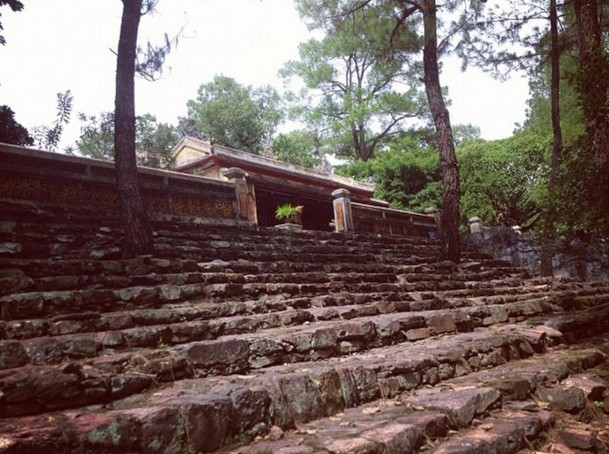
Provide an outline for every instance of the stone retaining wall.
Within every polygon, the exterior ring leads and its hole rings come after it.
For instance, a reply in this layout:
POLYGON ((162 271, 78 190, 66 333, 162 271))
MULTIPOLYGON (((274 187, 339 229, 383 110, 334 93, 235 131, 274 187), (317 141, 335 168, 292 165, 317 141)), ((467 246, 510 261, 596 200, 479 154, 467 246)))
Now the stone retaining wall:
MULTIPOLYGON (((465 248, 482 252, 490 255, 497 259, 506 261, 517 267, 525 267, 535 273, 540 273, 540 246, 532 234, 528 233, 520 234, 505 226, 494 226, 466 236, 464 240, 465 248)), ((568 243, 564 241, 557 241, 553 247, 555 252, 553 258, 554 276, 559 277, 571 277, 586 280, 609 280, 609 246, 605 243, 587 244, 578 240, 574 240, 568 243)))

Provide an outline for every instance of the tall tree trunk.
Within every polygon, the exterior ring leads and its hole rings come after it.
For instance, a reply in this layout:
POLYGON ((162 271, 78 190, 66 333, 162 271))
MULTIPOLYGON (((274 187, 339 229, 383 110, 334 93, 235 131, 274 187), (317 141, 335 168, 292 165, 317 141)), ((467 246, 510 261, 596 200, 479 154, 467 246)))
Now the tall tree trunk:
POLYGON ((123 253, 125 257, 132 257, 139 254, 151 253, 153 249, 153 242, 152 231, 150 227, 139 188, 135 149, 136 132, 135 117, 135 103, 134 84, 137 38, 142 6, 142 0, 123 0, 123 10, 118 48, 116 80, 114 149, 117 186, 121 203, 125 228, 125 236, 123 253))
POLYGON ((551 64, 551 115, 553 135, 553 141, 551 161, 551 170, 548 185, 548 195, 550 202, 546 212, 542 242, 541 257, 541 274, 545 276, 553 276, 553 249, 552 245, 555 238, 555 213, 552 205, 555 195, 555 190, 562 159, 563 144, 560 111, 560 56, 561 52, 558 35, 558 24, 557 5, 556 0, 550 0, 550 24, 551 46, 550 60, 551 64))
POLYGON ((609 72, 607 71, 608 59, 602 44, 598 5, 596 0, 574 0, 574 7, 578 31, 579 59, 580 69, 578 87, 585 119, 588 138, 593 152, 599 165, 605 165, 609 163, 609 115, 608 108, 609 72))
POLYGON ((460 261, 459 211, 460 195, 459 172, 455 151, 449 114, 444 101, 440 86, 437 45, 436 0, 422 0, 422 7, 424 26, 424 82, 428 101, 435 125, 442 169, 443 189, 442 220, 442 258, 456 262, 460 261))

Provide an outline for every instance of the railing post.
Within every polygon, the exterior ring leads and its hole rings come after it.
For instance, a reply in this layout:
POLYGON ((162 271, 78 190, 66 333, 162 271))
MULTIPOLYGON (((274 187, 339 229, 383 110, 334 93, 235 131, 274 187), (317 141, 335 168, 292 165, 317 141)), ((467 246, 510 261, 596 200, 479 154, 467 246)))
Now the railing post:
POLYGON ((223 175, 234 184, 236 195, 236 214, 238 218, 245 219, 257 224, 257 215, 255 194, 253 186, 249 185, 246 180, 246 172, 239 168, 233 167, 223 171, 223 175))
POLYGON ((482 233, 482 223, 480 218, 478 217, 473 217, 469 218, 469 223, 470 233, 473 234, 478 233, 482 233))
POLYGON ((435 207, 431 206, 433 207, 426 208, 424 211, 425 214, 434 218, 436 226, 437 231, 440 232, 441 230, 441 213, 439 209, 435 207))
POLYGON ((335 232, 340 233, 345 233, 354 231, 354 227, 351 203, 350 196, 350 192, 346 189, 338 189, 332 192, 335 227, 335 232))

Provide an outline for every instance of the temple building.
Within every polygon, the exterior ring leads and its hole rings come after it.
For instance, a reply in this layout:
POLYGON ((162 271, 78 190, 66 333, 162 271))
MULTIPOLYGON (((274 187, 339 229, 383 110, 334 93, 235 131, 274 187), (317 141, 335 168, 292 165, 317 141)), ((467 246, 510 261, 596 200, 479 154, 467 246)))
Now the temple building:
POLYGON ((226 181, 241 177, 244 181, 244 199, 248 206, 248 219, 261 226, 272 226, 281 222, 274 218, 277 206, 287 203, 303 206, 303 229, 332 231, 331 223, 334 218, 332 193, 339 189, 345 189, 349 191, 351 201, 381 208, 388 208, 389 203, 373 198, 374 186, 336 175, 302 167, 262 156, 252 154, 191 137, 185 137, 172 149, 175 160, 175 171, 198 175, 208 178, 226 181))

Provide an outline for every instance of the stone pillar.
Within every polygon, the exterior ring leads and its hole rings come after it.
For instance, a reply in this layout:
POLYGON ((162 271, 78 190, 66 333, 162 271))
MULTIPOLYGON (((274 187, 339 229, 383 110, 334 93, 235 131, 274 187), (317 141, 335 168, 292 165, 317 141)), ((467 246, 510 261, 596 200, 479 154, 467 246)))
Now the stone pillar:
POLYGON ((354 227, 350 196, 350 192, 345 189, 338 189, 332 192, 333 200, 334 217, 335 227, 335 232, 340 233, 354 232, 354 227))
POLYGON ((478 217, 473 217, 469 219, 469 223, 470 233, 473 234, 478 233, 482 233, 482 223, 480 218, 478 217))
POLYGON ((246 172, 241 169, 233 167, 223 171, 223 175, 234 184, 236 195, 236 217, 242 219, 246 219, 256 224, 257 224, 256 202, 254 190, 253 186, 248 184, 246 180, 246 172))

